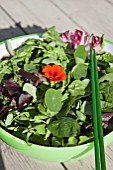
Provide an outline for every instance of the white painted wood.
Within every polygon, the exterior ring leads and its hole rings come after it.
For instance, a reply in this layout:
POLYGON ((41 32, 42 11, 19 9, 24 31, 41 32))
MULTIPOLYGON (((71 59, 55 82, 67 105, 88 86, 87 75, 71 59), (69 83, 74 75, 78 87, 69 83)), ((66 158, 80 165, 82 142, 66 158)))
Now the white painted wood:
POLYGON ((43 22, 41 22, 40 18, 41 17, 37 15, 37 16, 33 14, 34 13, 22 3, 17 0, 11 0, 10 3, 5 0, 0 0, 0 4, 9 14, 12 19, 17 23, 19 23, 22 28, 23 26, 24 31, 27 33, 43 32, 44 26, 43 22))
POLYGON ((1 145, 1 149, 2 161, 5 167, 5 169, 0 169, 1 170, 64 170, 63 166, 59 163, 55 163, 51 162, 52 163, 37 160, 30 158, 16 151, 1 141, 0 140, 1 145))
MULTIPOLYGON (((10 3, 7 3, 7 0, 0 0, 1 5, 8 11, 9 9, 11 17, 13 17, 17 23, 18 22, 21 21, 21 24, 23 28, 27 27, 28 25, 31 27, 33 27, 33 25, 40 26, 43 28, 47 27, 51 27, 51 26, 55 25, 58 31, 60 32, 64 31, 68 29, 73 29, 78 26, 76 25, 64 14, 54 5, 48 0, 41 0, 43 1, 37 0, 17 0, 11 0, 10 3), (17 6, 17 8, 14 7, 17 6)), ((29 33, 29 30, 26 31, 29 33)))
MULTIPOLYGON (((80 160, 75 160, 74 162, 74 160, 64 164, 68 167, 69 170, 73 170, 77 169, 81 170, 85 169, 83 170, 94 170, 95 168, 95 160, 94 155, 90 155, 92 156, 89 156, 85 158, 80 160)), ((106 164, 107 170, 112 170, 113 168, 113 143, 111 144, 108 146, 107 146, 105 150, 106 154, 106 164)))
POLYGON ((94 33, 100 35, 105 34, 105 38, 111 40, 113 40, 113 5, 112 5, 106 1, 111 1, 112 4, 113 2, 112 0, 78 0, 80 1, 76 0, 50 0, 51 2, 55 4, 71 18, 75 21, 89 33, 94 33))
POLYGON ((18 36, 23 34, 23 30, 22 32, 14 23, 5 13, 0 7, 0 41, 13 37, 18 36))

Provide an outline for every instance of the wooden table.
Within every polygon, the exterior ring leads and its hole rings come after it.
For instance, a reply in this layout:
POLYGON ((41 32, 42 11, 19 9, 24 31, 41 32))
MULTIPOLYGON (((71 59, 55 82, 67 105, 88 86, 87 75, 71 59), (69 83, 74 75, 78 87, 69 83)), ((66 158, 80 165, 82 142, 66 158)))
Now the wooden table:
MULTIPOLYGON (((21 35, 33 33, 44 32, 47 28, 56 24, 56 28, 59 32, 63 32, 69 29, 73 31, 75 29, 79 29, 86 30, 89 34, 94 33, 98 35, 105 34, 105 38, 113 41, 113 0, 71 0, 9 0, 11 1, 5 0, 0 0, 0 41, 13 37, 21 35)), ((0 170, 84 170, 95 170, 94 160, 94 156, 87 157, 84 159, 78 160, 74 160, 69 162, 63 163, 53 163, 40 161, 29 158, 19 153, 5 144, 4 142, 0 141, 0 170)), ((113 170, 113 143, 106 148, 107 170, 113 170)))

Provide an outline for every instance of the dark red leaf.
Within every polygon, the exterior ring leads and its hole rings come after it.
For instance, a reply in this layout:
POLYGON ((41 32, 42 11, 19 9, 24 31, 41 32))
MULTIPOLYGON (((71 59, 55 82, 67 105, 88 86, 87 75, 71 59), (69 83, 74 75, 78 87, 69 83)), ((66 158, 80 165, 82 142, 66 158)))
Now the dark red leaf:
POLYGON ((29 94, 21 94, 18 100, 18 109, 21 110, 24 106, 24 105, 29 103, 33 100, 33 96, 32 96, 29 94))
POLYGON ((5 117, 7 112, 11 109, 11 106, 3 106, 3 107, 0 111, 0 120, 1 120, 5 117))
POLYGON ((14 82, 12 78, 10 79, 5 81, 2 88, 2 95, 7 96, 10 100, 13 96, 17 95, 20 95, 21 89, 20 91, 20 86, 14 82))
POLYGON ((102 116, 102 121, 109 121, 112 117, 113 119, 113 112, 109 112, 107 113, 103 113, 102 116))
POLYGON ((35 86, 36 86, 45 81, 46 81, 46 77, 45 79, 44 75, 40 74, 37 72, 31 73, 27 72, 22 69, 20 71, 19 69, 19 74, 20 78, 26 82, 28 82, 34 85, 35 86))
POLYGON ((104 113, 102 114, 102 118, 103 128, 109 131, 112 130, 113 130, 113 112, 109 113, 104 113))

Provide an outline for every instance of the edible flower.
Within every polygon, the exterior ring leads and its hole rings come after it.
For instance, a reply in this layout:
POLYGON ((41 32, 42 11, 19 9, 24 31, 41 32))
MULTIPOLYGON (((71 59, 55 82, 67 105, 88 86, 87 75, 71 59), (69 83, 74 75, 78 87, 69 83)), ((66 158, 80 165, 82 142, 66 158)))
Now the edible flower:
POLYGON ((50 81, 54 83, 60 81, 66 80, 66 75, 64 71, 64 68, 56 64, 52 65, 54 66, 48 65, 46 65, 43 69, 42 71, 47 78, 51 80, 50 81))

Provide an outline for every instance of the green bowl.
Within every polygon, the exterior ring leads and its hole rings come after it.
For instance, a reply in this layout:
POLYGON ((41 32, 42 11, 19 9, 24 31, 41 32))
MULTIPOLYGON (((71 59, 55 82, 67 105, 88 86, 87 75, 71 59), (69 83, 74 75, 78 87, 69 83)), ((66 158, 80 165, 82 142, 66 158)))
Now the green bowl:
MULTIPOLYGON (((4 141, 5 143, 14 148, 18 151, 30 157, 40 160, 52 162, 65 162, 74 159, 80 159, 84 157, 93 153, 94 149, 94 142, 92 142, 85 144, 77 146, 71 147, 59 147, 61 148, 53 147, 49 147, 32 144, 28 144, 24 141, 14 136, 7 132, 2 128, 0 128, 0 139, 4 141)), ((22 42, 29 38, 39 38, 37 34, 32 34, 34 35, 30 35, 18 37, 11 39, 11 42, 14 49, 18 47, 22 42)), ((104 141, 105 147, 113 141, 113 132, 110 133, 104 137, 104 141)), ((8 54, 7 53, 5 46, 5 42, 1 42, 3 43, 0 43, 0 49, 1 53, 0 56, 1 58, 4 54, 8 54)), ((111 52, 113 55, 113 43, 109 41, 106 41, 106 46, 107 50, 111 52)))

